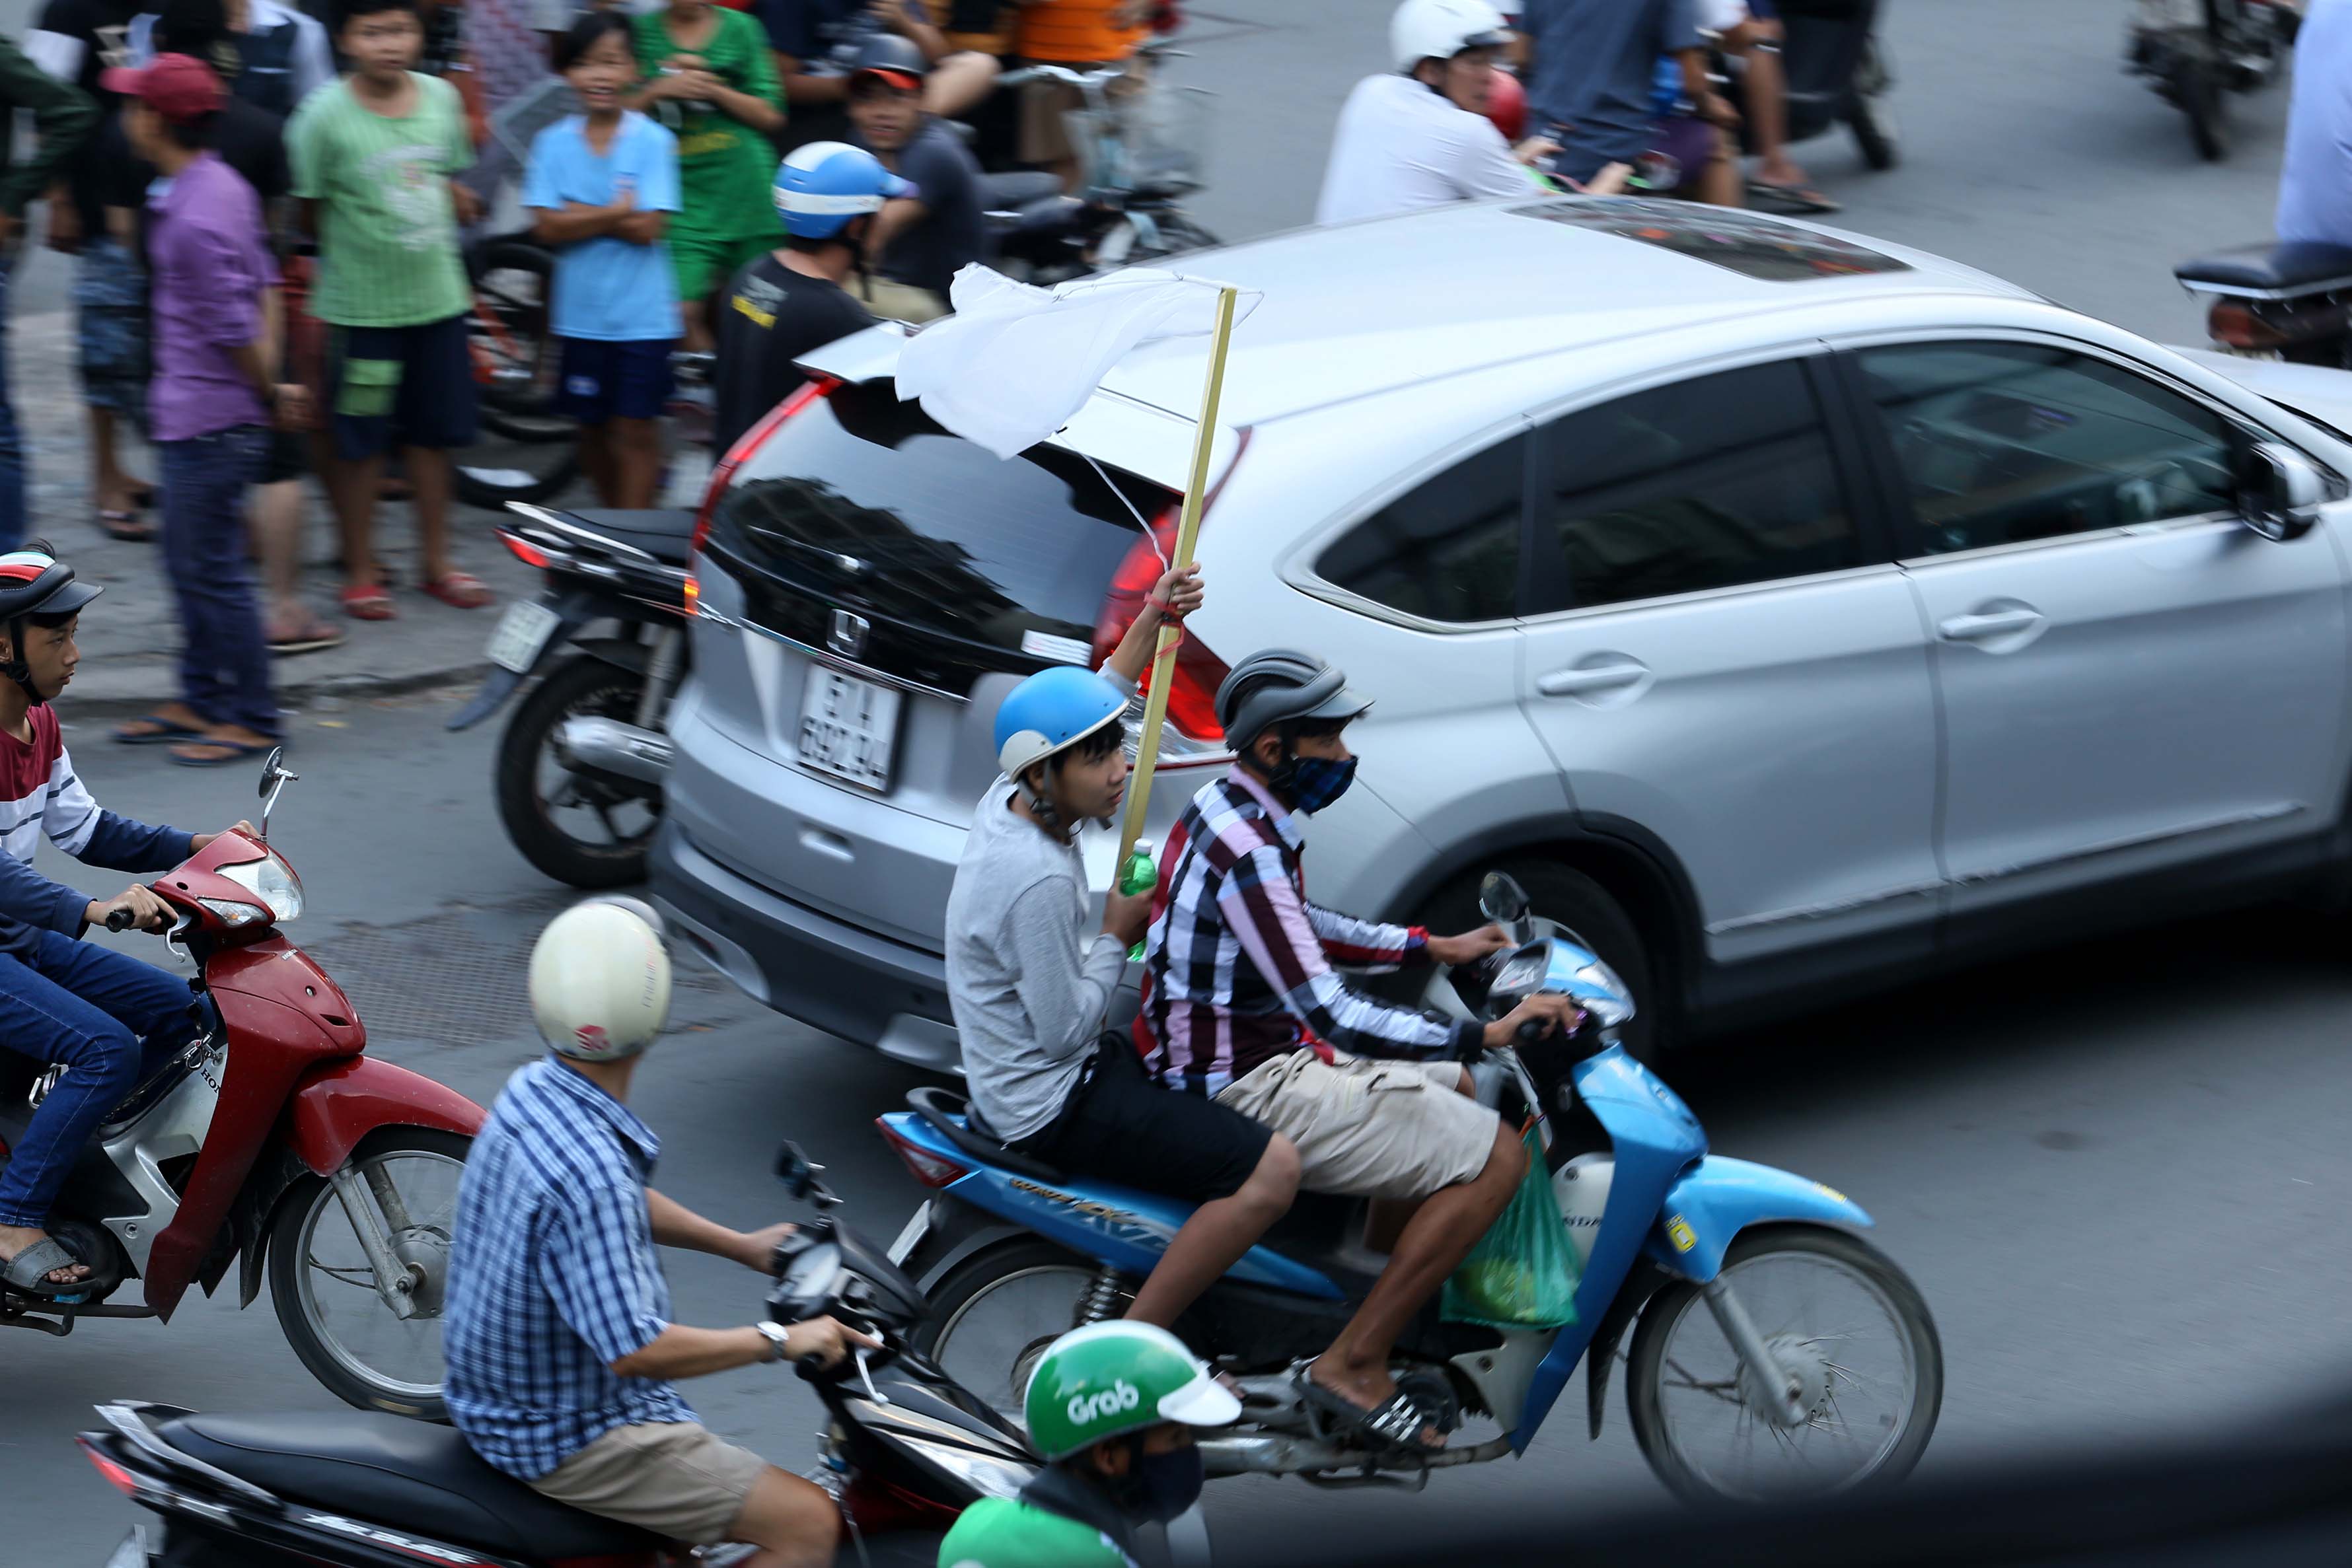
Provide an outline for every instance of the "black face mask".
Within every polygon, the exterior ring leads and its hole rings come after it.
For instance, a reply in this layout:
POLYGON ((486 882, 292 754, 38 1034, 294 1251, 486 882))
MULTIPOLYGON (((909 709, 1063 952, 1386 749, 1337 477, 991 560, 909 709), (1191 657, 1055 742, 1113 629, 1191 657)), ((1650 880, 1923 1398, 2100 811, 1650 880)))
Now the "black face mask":
POLYGON ((1181 1516, 1199 1500, 1205 1484, 1205 1460, 1199 1448, 1192 1443, 1162 1454, 1146 1453, 1140 1434, 1126 1440, 1130 1463, 1127 1475, 1113 1480, 1104 1477, 1104 1483, 1120 1511, 1133 1519, 1165 1524, 1181 1516))

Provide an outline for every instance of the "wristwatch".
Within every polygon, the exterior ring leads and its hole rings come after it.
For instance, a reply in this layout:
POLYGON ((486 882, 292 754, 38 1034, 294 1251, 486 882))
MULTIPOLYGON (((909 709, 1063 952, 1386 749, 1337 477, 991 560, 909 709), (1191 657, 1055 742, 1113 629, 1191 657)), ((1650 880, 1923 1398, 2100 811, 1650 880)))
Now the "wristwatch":
POLYGON ((752 1326, 770 1343, 772 1353, 768 1359, 771 1363, 781 1362, 789 1358, 788 1328, 770 1321, 762 1321, 752 1326))

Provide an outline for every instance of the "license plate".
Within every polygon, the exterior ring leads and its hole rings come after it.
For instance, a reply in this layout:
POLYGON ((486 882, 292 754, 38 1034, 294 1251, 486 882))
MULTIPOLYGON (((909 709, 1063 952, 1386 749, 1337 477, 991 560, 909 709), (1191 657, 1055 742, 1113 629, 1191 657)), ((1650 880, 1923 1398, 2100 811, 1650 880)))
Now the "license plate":
POLYGON ((487 643, 486 654, 493 664, 520 675, 529 673, 550 637, 562 622, 559 613, 535 601, 517 601, 508 605, 487 643))
POLYGON ((878 792, 888 789, 901 697, 898 691, 819 665, 810 670, 801 708, 800 760, 808 767, 878 792))

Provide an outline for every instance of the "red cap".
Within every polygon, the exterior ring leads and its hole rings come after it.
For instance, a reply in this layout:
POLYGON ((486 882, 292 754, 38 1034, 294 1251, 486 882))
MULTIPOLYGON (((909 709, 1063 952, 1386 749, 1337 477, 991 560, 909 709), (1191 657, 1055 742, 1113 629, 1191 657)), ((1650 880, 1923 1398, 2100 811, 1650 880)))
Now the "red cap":
POLYGON ((867 78, 877 78, 901 91, 921 91, 925 86, 923 78, 910 72, 880 68, 861 68, 850 73, 852 82, 867 78))
POLYGON ((99 83, 105 91, 138 98, 168 121, 185 124, 219 110, 226 97, 222 84, 210 67, 193 57, 164 53, 143 68, 116 68, 104 71, 99 83))

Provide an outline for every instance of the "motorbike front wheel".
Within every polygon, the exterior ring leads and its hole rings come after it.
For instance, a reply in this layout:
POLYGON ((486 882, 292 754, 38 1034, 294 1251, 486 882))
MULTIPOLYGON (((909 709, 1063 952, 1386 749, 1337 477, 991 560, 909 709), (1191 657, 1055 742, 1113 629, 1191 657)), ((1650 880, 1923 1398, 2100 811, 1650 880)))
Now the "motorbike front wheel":
POLYGON ((515 846, 534 867, 554 879, 588 891, 626 885, 644 881, 649 847, 660 820, 660 801, 630 795, 599 779, 574 775, 553 751, 554 733, 568 717, 597 716, 634 724, 645 676, 583 653, 551 669, 517 708, 501 740, 496 766, 496 794, 499 815, 515 846))
POLYGON ((376 1275, 343 1202, 330 1180, 309 1176, 289 1188, 278 1206, 268 1242, 271 1297, 283 1331, 299 1358, 326 1388, 352 1406, 431 1421, 446 1420, 441 1311, 460 1178, 471 1139, 436 1129, 396 1125, 369 1134, 349 1163, 395 1257, 410 1270, 415 1312, 405 1320, 396 1317, 378 1292, 376 1275))
POLYGON ((1744 1366, 1696 1285, 1679 1281, 1661 1289, 1644 1307, 1632 1343, 1627 1378, 1628 1413, 1643 1454, 1668 1488, 1691 1501, 1759 1501, 1819 1496, 1897 1481, 1916 1466, 1931 1437, 1940 1406, 1944 1371, 1939 1340, 1925 1301, 1906 1274, 1874 1247, 1843 1231, 1784 1225, 1743 1233, 1729 1248, 1720 1273, 1787 1374, 1801 1382, 1808 1416, 1801 1427, 1782 1427, 1752 1396, 1744 1366))
POLYGON ((1094 1264, 1048 1241, 1023 1240, 989 1248, 954 1268, 930 1296, 930 1312, 914 1333, 915 1343, 957 1383, 1015 1422, 1021 1422, 1028 1373, 1044 1345, 1079 1324, 1088 1290, 1097 1271, 1094 1264))

